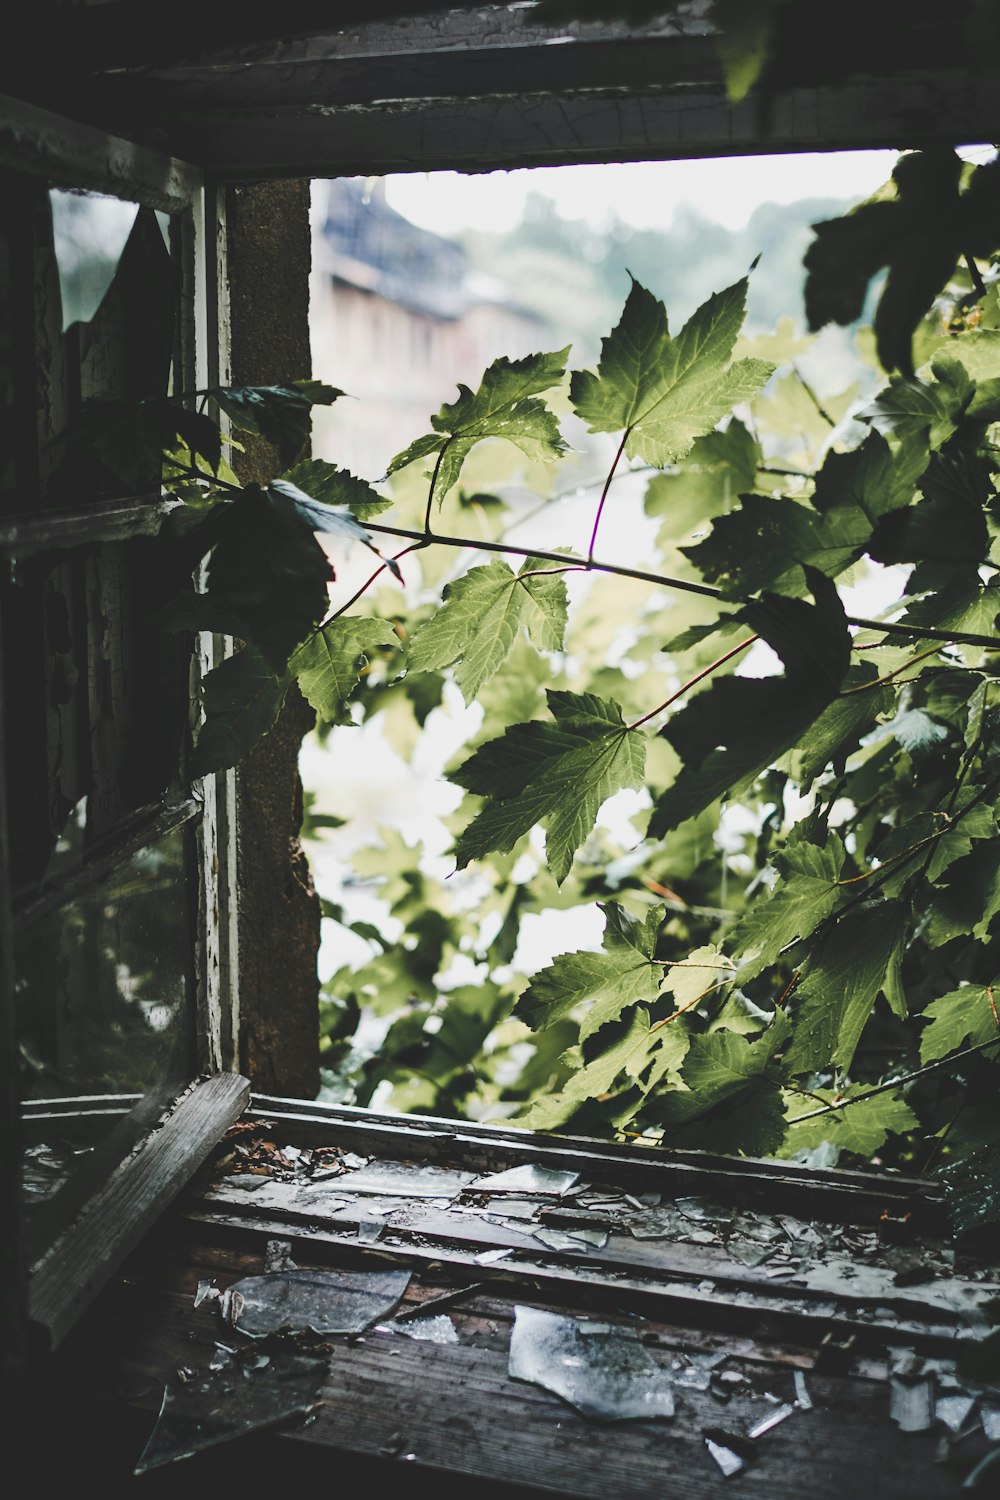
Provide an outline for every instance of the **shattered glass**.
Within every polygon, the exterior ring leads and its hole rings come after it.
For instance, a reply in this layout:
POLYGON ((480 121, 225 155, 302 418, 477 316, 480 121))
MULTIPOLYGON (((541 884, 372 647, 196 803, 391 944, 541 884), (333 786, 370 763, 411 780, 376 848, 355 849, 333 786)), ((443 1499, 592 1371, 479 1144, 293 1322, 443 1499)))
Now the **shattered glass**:
POLYGON ((903 1432, 915 1432, 927 1430, 932 1424, 934 1416, 934 1402, 931 1382, 926 1379, 914 1380, 895 1374, 890 1381, 890 1416, 903 1432))
POLYGON ((675 1413, 670 1374, 655 1363, 640 1340, 637 1330, 568 1317, 532 1308, 517 1305, 507 1368, 513 1378, 536 1384, 559 1395, 586 1416, 604 1420, 667 1418, 675 1413))
POLYGON ((562 1196, 579 1181, 579 1173, 556 1170, 535 1164, 528 1163, 499 1172, 478 1177, 470 1184, 471 1190, 476 1192, 525 1194, 562 1196))
POLYGON ((388 1331, 399 1333, 411 1338, 441 1344, 454 1344, 459 1342, 458 1334, 450 1317, 445 1314, 416 1317, 389 1325, 388 1331))
POLYGON ((414 1199, 429 1198, 453 1198, 472 1183, 474 1174, 430 1165, 375 1161, 347 1172, 340 1173, 333 1179, 337 1194, 349 1193, 405 1197, 414 1199))
POLYGON ((189 1457, 200 1451, 260 1429, 280 1425, 307 1414, 319 1399, 327 1370, 327 1359, 288 1348, 276 1347, 265 1357, 257 1349, 232 1352, 220 1345, 207 1372, 178 1374, 166 1386, 156 1424, 133 1472, 137 1475, 164 1464, 189 1457))
POLYGON ((405 1293, 412 1274, 406 1271, 335 1271, 295 1270, 244 1278, 228 1289, 236 1308, 231 1320, 233 1325, 252 1337, 262 1337, 283 1329, 312 1329, 316 1334, 360 1333, 393 1311, 405 1293))
POLYGON ((705 1441, 709 1453, 714 1460, 725 1477, 729 1477, 739 1472, 744 1466, 744 1460, 731 1449, 706 1436, 705 1441))

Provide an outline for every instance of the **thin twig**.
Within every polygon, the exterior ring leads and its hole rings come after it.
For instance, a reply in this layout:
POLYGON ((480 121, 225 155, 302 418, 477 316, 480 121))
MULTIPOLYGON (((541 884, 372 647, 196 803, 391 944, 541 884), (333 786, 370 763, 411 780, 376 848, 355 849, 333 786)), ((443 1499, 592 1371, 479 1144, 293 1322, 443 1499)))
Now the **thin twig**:
POLYGON ((616 469, 624 451, 627 440, 631 432, 631 428, 626 428, 606 479, 600 497, 589 543, 587 558, 588 565, 592 564, 597 535, 604 507, 616 469))
POLYGON ((943 1067, 954 1065, 967 1057, 990 1047, 1000 1044, 1000 1035, 983 1042, 972 1046, 950 1056, 936 1060, 917 1070, 869 1089, 863 1093, 841 1101, 836 1104, 829 1104, 799 1116, 790 1121, 790 1125, 795 1125, 827 1113, 831 1113, 905 1085, 943 1067))
POLYGON ((637 729, 670 706, 680 697, 722 665, 740 653, 758 639, 757 635, 750 635, 686 682, 660 705, 642 717, 627 726, 629 730, 637 729))

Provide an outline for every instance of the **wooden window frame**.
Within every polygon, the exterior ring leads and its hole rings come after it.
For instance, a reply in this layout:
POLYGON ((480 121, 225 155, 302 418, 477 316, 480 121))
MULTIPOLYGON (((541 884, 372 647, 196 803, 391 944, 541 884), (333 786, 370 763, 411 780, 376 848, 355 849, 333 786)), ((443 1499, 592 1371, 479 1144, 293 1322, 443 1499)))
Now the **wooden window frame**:
MULTIPOLYGON (((225 771, 191 782, 183 795, 166 795, 120 822, 71 874, 12 910, 6 845, 2 857, 3 988, 2 1051, 5 1095, 14 1105, 6 1120, 2 1197, 8 1223, 18 1226, 11 1254, 15 1305, 8 1308, 14 1344, 54 1349, 123 1260, 191 1176, 249 1100, 249 1082, 238 1074, 239 1010, 237 935, 235 772, 225 771), (18 1109, 16 1024, 10 954, 15 931, 98 884, 148 841, 189 826, 196 828, 198 917, 193 940, 195 1076, 169 1082, 133 1102, 128 1096, 45 1102, 18 1109), (20 1159, 24 1120, 55 1119, 69 1110, 111 1125, 82 1168, 39 1210, 28 1235, 20 1206, 20 1159)), ((59 187, 108 195, 169 214, 173 249, 181 271, 178 389, 222 385, 228 378, 224 195, 197 167, 18 101, 4 98, 0 103, 0 167, 59 187)), ((132 497, 102 505, 15 515, 0 520, 0 559, 20 559, 42 550, 67 551, 97 542, 120 542, 157 535, 174 505, 154 497, 132 497)), ((232 652, 231 638, 201 633, 192 662, 196 681, 232 652)))

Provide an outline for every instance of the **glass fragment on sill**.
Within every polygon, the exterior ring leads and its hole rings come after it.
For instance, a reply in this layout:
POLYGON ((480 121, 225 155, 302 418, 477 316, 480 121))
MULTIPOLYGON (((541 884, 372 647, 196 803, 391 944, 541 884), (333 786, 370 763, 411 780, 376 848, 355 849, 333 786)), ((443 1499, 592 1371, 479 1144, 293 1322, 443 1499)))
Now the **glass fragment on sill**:
POLYGON ((703 1392, 709 1389, 713 1373, 728 1357, 727 1351, 716 1351, 710 1354, 696 1353, 687 1353, 683 1355, 684 1364, 678 1362, 678 1367, 673 1374, 674 1384, 683 1388, 703 1392))
POLYGON ((359 1243, 374 1244, 379 1240, 385 1229, 385 1222, 374 1219, 363 1219, 357 1224, 356 1236, 359 1243))
POLYGON ((192 1306, 197 1308, 207 1300, 221 1299, 222 1293, 211 1280, 204 1279, 199 1281, 192 1306))
POLYGON ((514 1378, 552 1390, 587 1417, 605 1420, 668 1418, 675 1412, 671 1376, 652 1360, 635 1329, 598 1324, 532 1308, 517 1305, 508 1361, 509 1374, 514 1378))
POLYGON ((807 1384, 804 1372, 797 1368, 793 1374, 796 1396, 796 1405, 803 1410, 813 1409, 813 1402, 807 1384))
POLYGON ((292 1241, 287 1239, 271 1239, 266 1242, 264 1268, 267 1273, 294 1270, 298 1268, 292 1258, 292 1241))
POLYGON ((730 1477, 744 1468, 744 1460, 730 1448, 707 1437, 704 1440, 709 1453, 714 1460, 725 1477, 730 1477))
POLYGON ((133 1472, 137 1475, 170 1462, 188 1458, 202 1450, 264 1428, 273 1427, 307 1415, 320 1397, 327 1369, 327 1359, 277 1346, 264 1356, 256 1349, 232 1352, 219 1345, 208 1371, 168 1382, 154 1428, 133 1472))
POLYGON ((415 1339, 441 1344, 454 1344, 459 1342, 459 1337, 451 1318, 444 1314, 439 1314, 412 1318, 404 1322, 393 1323, 386 1331, 396 1332, 415 1339))
POLYGON ((957 1393, 937 1395, 935 1402, 935 1417, 954 1433, 959 1432, 970 1415, 975 1405, 976 1397, 957 1393))
POLYGON ((981 1405, 979 1415, 986 1438, 992 1442, 1000 1441, 1000 1407, 992 1407, 981 1405))
POLYGON ((242 1305, 232 1324, 251 1337, 262 1337, 285 1329, 300 1330, 309 1329, 319 1335, 360 1333, 391 1313, 404 1295, 411 1278, 409 1271, 327 1271, 297 1270, 244 1278, 229 1289, 229 1293, 242 1299, 242 1305))
POLYGON ((932 1424, 934 1416, 934 1406, 931 1382, 926 1379, 909 1379, 895 1374, 890 1381, 890 1416, 903 1432, 916 1432, 928 1429, 932 1424))
POLYGON ((748 1429, 747 1436, 752 1439, 756 1439, 762 1436, 784 1421, 796 1411, 796 1405, 785 1403, 755 1423, 748 1429))
POLYGON ((530 1163, 479 1177, 470 1184, 470 1191, 479 1192, 548 1195, 562 1196, 579 1181, 579 1174, 567 1171, 561 1171, 530 1163))
POLYGON ((476 1262, 480 1264, 492 1264, 507 1258, 512 1255, 513 1251, 507 1247, 503 1249, 496 1249, 480 1252, 473 1257, 476 1262))
POLYGON ((352 1193, 367 1195, 380 1195, 413 1198, 454 1198, 474 1180, 474 1174, 430 1165, 375 1161, 339 1175, 335 1178, 337 1194, 352 1193))
POLYGON ((587 1250, 591 1248, 603 1248, 609 1236, 605 1231, 581 1230, 572 1232, 543 1226, 532 1231, 534 1237, 550 1248, 556 1250, 587 1250))

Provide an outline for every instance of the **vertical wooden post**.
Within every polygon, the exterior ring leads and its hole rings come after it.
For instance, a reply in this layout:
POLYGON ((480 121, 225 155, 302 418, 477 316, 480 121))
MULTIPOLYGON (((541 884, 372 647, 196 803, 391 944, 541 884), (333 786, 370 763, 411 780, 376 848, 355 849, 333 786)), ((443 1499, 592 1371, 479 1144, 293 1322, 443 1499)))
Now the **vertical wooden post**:
MULTIPOLYGON (((319 1087, 318 988, 319 903, 301 845, 302 793, 297 757, 303 736, 312 726, 313 714, 296 689, 291 692, 276 725, 238 771, 237 822, 239 885, 241 1070, 259 1091, 314 1099, 319 1087)), ((310 243, 308 181, 285 181, 231 189, 227 204, 232 383, 274 384, 311 374, 308 302, 310 243)), ((262 440, 249 439, 236 467, 244 482, 265 481, 276 473, 274 451, 262 440)))

